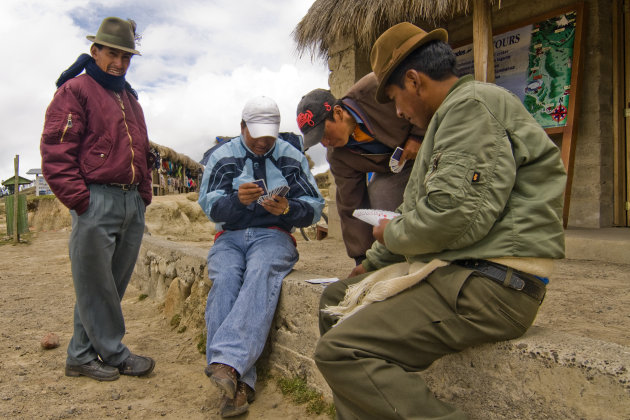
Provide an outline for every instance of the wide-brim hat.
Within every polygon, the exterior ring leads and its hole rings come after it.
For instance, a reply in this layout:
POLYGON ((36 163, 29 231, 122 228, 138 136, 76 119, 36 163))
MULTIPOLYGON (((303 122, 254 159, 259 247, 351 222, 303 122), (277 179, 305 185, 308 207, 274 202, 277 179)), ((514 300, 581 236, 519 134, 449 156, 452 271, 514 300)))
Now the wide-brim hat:
POLYGON ((262 96, 253 98, 247 102, 242 112, 242 119, 245 123, 252 138, 269 137, 278 138, 280 122, 281 121, 279 109, 275 101, 269 97, 262 96))
POLYGON ((376 97, 377 101, 382 103, 389 102, 389 98, 385 94, 385 87, 390 76, 394 70, 408 55, 419 47, 433 40, 448 41, 448 35, 447 31, 441 28, 436 29, 428 33, 420 28, 408 22, 403 22, 393 26, 384 32, 376 41, 371 51, 370 58, 372 68, 378 80, 378 85, 376 93, 376 97))
POLYGON ((129 20, 125 20, 115 17, 109 17, 104 19, 99 28, 96 35, 88 35, 86 38, 92 42, 134 54, 141 55, 140 52, 135 49, 135 27, 129 20))

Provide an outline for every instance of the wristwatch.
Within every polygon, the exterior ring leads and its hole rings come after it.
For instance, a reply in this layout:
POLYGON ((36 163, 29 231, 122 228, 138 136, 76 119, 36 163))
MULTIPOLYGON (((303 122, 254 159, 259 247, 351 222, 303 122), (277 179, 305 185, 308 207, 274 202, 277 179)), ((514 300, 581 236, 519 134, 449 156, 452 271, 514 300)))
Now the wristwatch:
POLYGON ((282 213, 282 215, 285 215, 289 213, 290 207, 289 203, 287 201, 287 207, 285 209, 282 213))

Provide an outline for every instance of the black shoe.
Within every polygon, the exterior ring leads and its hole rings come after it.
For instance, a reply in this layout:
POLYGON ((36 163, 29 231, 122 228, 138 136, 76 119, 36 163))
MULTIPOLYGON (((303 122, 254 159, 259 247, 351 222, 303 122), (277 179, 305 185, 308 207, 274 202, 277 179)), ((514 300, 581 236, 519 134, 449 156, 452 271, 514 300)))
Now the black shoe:
POLYGON ((133 354, 131 354, 117 367, 120 375, 138 376, 142 376, 147 375, 153 371, 155 365, 155 361, 152 358, 133 354))
POLYGON ((113 381, 119 379, 119 371, 114 367, 105 364, 99 360, 96 359, 82 365, 70 365, 66 364, 65 371, 65 375, 71 377, 86 376, 99 381, 113 381))

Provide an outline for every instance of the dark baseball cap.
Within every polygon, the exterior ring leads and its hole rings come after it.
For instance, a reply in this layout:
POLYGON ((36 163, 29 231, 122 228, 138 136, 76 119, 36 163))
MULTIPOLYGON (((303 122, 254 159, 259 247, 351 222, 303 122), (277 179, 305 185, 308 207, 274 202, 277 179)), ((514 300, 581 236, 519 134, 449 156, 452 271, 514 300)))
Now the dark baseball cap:
POLYGON ((331 94, 330 90, 320 89, 316 89, 303 96, 297 108, 297 123, 304 137, 304 148, 307 149, 319 143, 323 138, 325 125, 324 123, 336 102, 336 98, 331 94))

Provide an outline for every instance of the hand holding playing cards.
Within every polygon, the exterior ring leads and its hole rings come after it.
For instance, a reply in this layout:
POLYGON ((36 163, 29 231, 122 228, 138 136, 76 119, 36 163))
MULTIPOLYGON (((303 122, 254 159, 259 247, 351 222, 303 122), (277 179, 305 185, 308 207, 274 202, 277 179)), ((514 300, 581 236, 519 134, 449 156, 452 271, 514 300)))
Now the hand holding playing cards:
POLYGON ((264 201, 260 202, 261 206, 270 213, 276 216, 281 215, 289 205, 287 198, 280 196, 276 195, 272 195, 271 198, 263 200, 264 201))
POLYGON ((379 224, 373 228, 373 235, 376 240, 384 245, 384 231, 386 227, 386 226, 390 221, 390 219, 385 219, 385 218, 379 220, 379 224))
POLYGON ((256 201, 259 197, 263 195, 264 191, 260 186, 252 182, 248 183, 240 184, 238 191, 238 196, 239 200, 243 205, 247 206, 256 201))
POLYGON ((408 139, 404 146, 402 155, 400 160, 401 164, 409 160, 415 160, 419 151, 421 144, 421 142, 410 139, 408 139))

